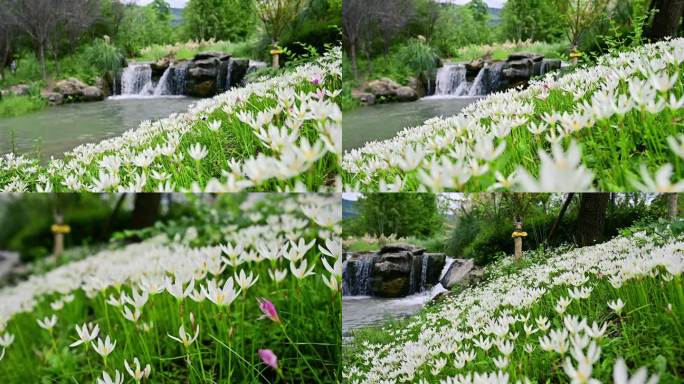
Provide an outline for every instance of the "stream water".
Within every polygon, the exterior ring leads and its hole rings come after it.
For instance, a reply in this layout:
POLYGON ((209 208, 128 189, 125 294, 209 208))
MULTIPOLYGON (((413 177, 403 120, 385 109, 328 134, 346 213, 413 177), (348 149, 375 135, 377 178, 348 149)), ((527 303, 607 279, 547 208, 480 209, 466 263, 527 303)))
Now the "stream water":
POLYGON ((367 296, 343 296, 342 301, 342 334, 344 342, 348 342, 351 338, 353 330, 364 327, 380 325, 390 319, 400 319, 408 317, 417 313, 422 309, 424 305, 438 294, 445 291, 444 287, 439 283, 430 289, 416 294, 401 298, 390 299, 367 296))
POLYGON ((405 128, 418 126, 428 119, 439 116, 451 116, 459 113, 463 108, 479 99, 479 97, 442 97, 434 96, 407 103, 393 103, 362 107, 344 113, 343 124, 343 147, 345 151, 362 147, 366 142, 390 139, 405 128))
POLYGON ((156 97, 143 97, 117 96, 101 102, 72 104, 56 107, 50 107, 38 112, 18 117, 0 119, 0 155, 14 151, 20 155, 39 149, 41 160, 46 161, 52 156, 60 159, 64 153, 83 143, 94 142, 117 136, 128 130, 138 127, 141 121, 164 118, 173 113, 184 112, 196 99, 180 96, 156 97))

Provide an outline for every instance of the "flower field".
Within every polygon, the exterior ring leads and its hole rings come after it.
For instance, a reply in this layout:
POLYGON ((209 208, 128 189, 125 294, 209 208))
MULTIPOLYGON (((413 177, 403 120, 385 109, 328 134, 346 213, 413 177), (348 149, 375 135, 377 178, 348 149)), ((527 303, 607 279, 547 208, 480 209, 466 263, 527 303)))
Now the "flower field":
POLYGON ((413 318, 378 329, 362 330, 345 353, 345 380, 350 383, 585 383, 681 383, 684 363, 680 356, 684 346, 684 291, 682 287, 682 272, 684 268, 684 238, 664 225, 632 231, 603 244, 583 248, 527 253, 520 267, 513 265, 512 258, 506 258, 487 268, 487 281, 450 295, 413 318))
POLYGON ((64 159, 54 159, 43 167, 36 159, 9 154, 0 158, 0 191, 71 191, 113 192, 120 191, 195 191, 232 192, 244 190, 263 191, 333 191, 339 188, 338 176, 341 153, 341 112, 335 101, 341 90, 341 49, 336 47, 314 62, 301 65, 291 72, 234 89, 213 98, 199 101, 185 113, 172 115, 166 119, 142 122, 139 128, 99 143, 82 145, 65 154, 64 159))
POLYGON ((684 106, 684 84, 681 79, 684 60, 684 39, 675 39, 644 46, 634 51, 601 58, 596 66, 580 69, 565 75, 550 74, 523 90, 515 89, 491 95, 467 107, 457 116, 429 119, 422 126, 403 130, 391 140, 368 143, 362 148, 345 153, 342 163, 344 188, 351 191, 471 191, 504 190, 556 192, 601 190, 636 190, 665 192, 684 190, 684 136, 681 131, 684 106))
POLYGON ((221 383, 286 382, 331 383, 339 378, 341 310, 339 287, 341 276, 340 208, 335 196, 315 195, 270 196, 252 202, 246 201, 234 223, 220 227, 221 235, 217 242, 207 240, 200 227, 188 227, 183 236, 156 235, 140 243, 103 251, 79 261, 72 262, 0 291, 0 378, 3 383, 78 382, 117 383, 221 383))

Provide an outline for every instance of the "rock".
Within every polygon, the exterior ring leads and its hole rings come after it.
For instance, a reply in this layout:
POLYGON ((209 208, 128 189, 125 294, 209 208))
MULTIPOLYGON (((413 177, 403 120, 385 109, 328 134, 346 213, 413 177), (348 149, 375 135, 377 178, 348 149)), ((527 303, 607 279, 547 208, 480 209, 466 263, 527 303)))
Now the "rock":
POLYGON ((381 248, 379 254, 393 253, 400 252, 404 251, 409 252, 415 255, 419 255, 425 252, 424 248, 408 244, 402 243, 395 243, 391 244, 387 244, 381 248))
POLYGON ((86 84, 77 79, 73 78, 70 78, 66 80, 59 81, 54 88, 54 91, 60 93, 66 99, 72 98, 73 99, 80 99, 83 95, 83 91, 87 86, 86 84))
POLYGON ((171 63, 169 59, 167 58, 163 58, 158 61, 154 63, 150 64, 153 74, 153 76, 162 76, 164 72, 168 69, 171 63))
POLYGON ((543 60, 545 56, 541 55, 532 53, 528 53, 524 52, 526 53, 515 53, 510 55, 507 60, 509 62, 525 60, 530 60, 534 62, 539 62, 543 60))
POLYGON ((484 60, 480 58, 481 59, 476 59, 466 64, 465 66, 468 73, 475 73, 475 74, 481 70, 484 66, 485 65, 485 61, 484 60))
POLYGON ((64 102, 64 98, 61 94, 56 92, 52 92, 48 90, 45 90, 41 91, 41 96, 47 100, 49 104, 53 106, 58 105, 62 105, 64 102))
POLYGON ((230 59, 232 55, 220 52, 203 52, 196 54, 192 61, 200 61, 213 58, 217 59, 221 61, 226 61, 230 59))
POLYGON ((395 90, 396 99, 400 102, 405 102, 414 101, 418 99, 419 98, 417 93, 413 88, 406 86, 402 86, 404 87, 400 87, 395 90))
POLYGON ((230 58, 229 63, 228 70, 230 71, 228 79, 226 85, 226 89, 230 89, 234 87, 245 86, 245 78, 247 74, 250 67, 250 63, 249 59, 234 59, 230 58))
POLYGON ((439 282, 440 275, 444 267, 446 260, 446 255, 442 253, 424 253, 423 257, 427 259, 426 280, 426 284, 433 285, 439 282))
POLYGON ((374 258, 370 281, 371 291, 373 295, 383 297, 399 297, 406 296, 410 290, 410 273, 412 269, 412 263, 414 260, 412 253, 404 250, 393 253, 388 253, 380 254, 374 258))
POLYGON ((352 89, 351 93, 352 97, 360 102, 364 105, 374 105, 376 101, 375 97, 373 94, 366 92, 361 91, 357 89, 352 89))
POLYGON ((544 75, 550 72, 557 71, 561 69, 562 65, 562 61, 558 59, 544 59, 542 62, 540 71, 540 75, 544 75))
POLYGON ((30 87, 27 85, 22 84, 18 84, 11 87, 10 88, 11 93, 12 93, 17 96, 26 96, 30 95, 30 87))
POLYGON ((389 278, 380 280, 374 279, 372 281, 372 289, 376 296, 391 298, 401 297, 406 296, 409 288, 409 282, 408 277, 402 277, 389 278))
POLYGON ((402 86, 393 80, 385 78, 378 80, 374 80, 366 84, 365 91, 372 93, 376 98, 376 99, 382 97, 389 98, 396 95, 396 90, 402 86))
POLYGON ((521 59, 523 60, 511 61, 507 62, 506 66, 503 70, 503 74, 505 78, 510 80, 521 79, 530 79, 533 75, 534 61, 530 59, 521 59))
POLYGON ((216 92, 216 84, 215 80, 208 80, 198 83, 194 83, 187 88, 188 94, 192 96, 205 98, 213 96, 216 92))
POLYGON ((98 88, 94 86, 88 86, 83 89, 83 95, 82 99, 86 102, 101 101, 104 99, 104 95, 101 89, 98 88))
POLYGON ((189 70, 190 77, 191 76, 194 78, 216 78, 218 74, 218 68, 208 68, 198 67, 194 67, 189 70))
POLYGON ((440 282, 446 289, 450 289, 454 286, 466 282, 469 274, 474 268, 474 264, 472 259, 455 259, 452 263, 449 268, 440 282))

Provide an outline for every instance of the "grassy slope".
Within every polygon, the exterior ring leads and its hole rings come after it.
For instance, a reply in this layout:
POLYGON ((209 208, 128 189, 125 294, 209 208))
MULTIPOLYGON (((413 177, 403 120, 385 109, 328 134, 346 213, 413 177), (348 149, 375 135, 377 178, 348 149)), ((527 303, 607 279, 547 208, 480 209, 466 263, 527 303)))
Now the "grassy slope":
MULTIPOLYGON (((593 287, 590 298, 573 301, 564 314, 579 316, 591 325, 594 321, 608 326, 605 334, 598 342, 602 349, 601 358, 594 366, 593 377, 609 383, 615 358, 623 357, 633 373, 635 367, 647 366, 650 372, 659 373, 662 383, 684 383, 684 362, 680 357, 684 352, 684 293, 681 273, 668 280, 662 266, 653 270, 657 276, 636 277, 615 289, 606 278, 601 278, 600 268, 594 270, 599 274, 591 276, 587 285, 593 287), (607 302, 620 298, 627 304, 620 315, 607 306, 607 302)), ((431 333, 443 334, 449 330, 468 328, 459 324, 481 303, 458 305, 468 301, 473 294, 492 285, 523 276, 525 270, 532 266, 543 265, 548 261, 549 253, 527 254, 524 262, 518 269, 507 259, 488 268, 489 281, 480 286, 460 291, 456 289, 447 299, 425 309, 419 315, 407 320, 389 323, 383 327, 363 330, 357 333, 353 345, 346 350, 346 365, 364 371, 376 362, 368 362, 368 353, 374 356, 376 351, 394 347, 405 348, 410 340, 429 340, 431 333), (454 308, 461 308, 463 315, 448 320, 448 313, 459 314, 454 308), (425 327, 433 327, 427 335, 425 327)), ((520 334, 513 342, 514 350, 510 358, 510 365, 503 371, 509 373, 512 381, 528 377, 532 382, 547 383, 570 382, 563 369, 564 359, 556 353, 542 350, 538 342, 539 332, 527 336, 521 321, 511 326, 511 331, 520 334), (524 350, 525 343, 535 347, 531 353, 524 350)), ((488 352, 473 346, 466 336, 462 350, 473 349, 477 356, 461 370, 453 366, 454 354, 444 354, 448 361, 445 368, 437 374, 432 373, 430 362, 417 369, 416 378, 409 382, 419 382, 419 377, 433 383, 468 371, 489 372, 497 370, 492 358, 500 355, 495 344, 488 352)), ((563 317, 554 310, 560 296, 568 297, 568 285, 561 284, 556 286, 547 286, 548 290, 542 297, 527 308, 519 310, 511 306, 503 305, 494 312, 496 316, 514 315, 529 316, 531 325, 538 316, 545 316, 550 320, 551 329, 564 327, 563 317)), ((633 242, 636 247, 644 246, 643 252, 651 252, 650 246, 633 242)), ((612 258, 611 247, 606 247, 605 258, 612 258)), ((502 298, 515 295, 510 292, 500 292, 502 298)), ((478 333, 482 329, 472 329, 478 333)))

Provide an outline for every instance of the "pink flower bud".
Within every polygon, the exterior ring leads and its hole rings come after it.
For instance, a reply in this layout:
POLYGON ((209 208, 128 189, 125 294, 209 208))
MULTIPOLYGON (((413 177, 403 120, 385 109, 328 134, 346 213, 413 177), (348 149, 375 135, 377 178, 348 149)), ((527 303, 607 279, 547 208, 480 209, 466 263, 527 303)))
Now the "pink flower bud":
POLYGON ((260 349, 259 348, 258 353, 262 361, 267 365, 277 370, 278 369, 277 358, 277 357, 273 351, 268 349, 260 349))
POLYGON ((272 302, 264 298, 257 298, 259 305, 260 310, 265 314, 259 318, 261 319, 268 318, 275 322, 280 323, 280 319, 277 312, 276 308, 272 302))

